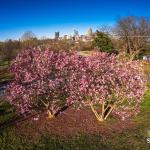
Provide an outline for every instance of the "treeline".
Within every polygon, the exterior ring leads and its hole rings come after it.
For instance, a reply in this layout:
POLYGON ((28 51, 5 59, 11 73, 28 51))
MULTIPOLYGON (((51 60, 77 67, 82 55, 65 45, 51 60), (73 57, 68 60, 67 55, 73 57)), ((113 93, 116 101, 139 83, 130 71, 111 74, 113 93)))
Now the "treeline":
POLYGON ((24 49, 33 48, 38 48, 42 49, 49 48, 55 51, 74 51, 91 50, 95 48, 101 51, 118 54, 123 57, 126 57, 131 60, 138 59, 142 57, 142 56, 146 54, 150 54, 150 21, 149 19, 145 17, 127 16, 128 17, 119 18, 116 22, 116 23, 113 27, 103 26, 99 27, 95 34, 97 34, 96 35, 92 42, 91 41, 87 42, 80 41, 76 42, 72 40, 62 39, 64 40, 57 40, 42 38, 44 39, 38 39, 32 31, 28 31, 24 33, 20 40, 13 40, 9 39, 4 42, 0 42, 0 59, 3 60, 11 60, 16 57, 17 53, 24 49))
POLYGON ((113 50, 117 50, 119 54, 123 56, 124 57, 126 57, 131 60, 138 59, 143 55, 148 54, 150 54, 150 22, 149 18, 144 17, 128 16, 127 17, 119 18, 116 23, 114 27, 107 27, 109 26, 100 27, 98 31, 97 32, 97 38, 94 40, 95 46, 99 47, 99 48, 104 50, 102 51, 111 52, 113 48, 113 50))
POLYGON ((3 60, 10 60, 14 58, 18 52, 22 51, 21 50, 31 46, 32 48, 32 46, 36 46, 37 44, 37 39, 32 39, 31 41, 31 39, 27 41, 12 40, 10 39, 8 40, 7 40, 4 42, 0 42, 0 59, 3 60))
POLYGON ((42 49, 49 48, 55 51, 74 51, 87 50, 91 50, 91 43, 87 43, 80 41, 77 43, 76 43, 72 41, 66 40, 62 40, 44 39, 30 38, 30 39, 22 41, 23 40, 12 40, 10 39, 4 42, 0 42, 0 59, 3 60, 11 60, 16 57, 17 53, 18 53, 22 50, 30 48, 38 48, 42 49))

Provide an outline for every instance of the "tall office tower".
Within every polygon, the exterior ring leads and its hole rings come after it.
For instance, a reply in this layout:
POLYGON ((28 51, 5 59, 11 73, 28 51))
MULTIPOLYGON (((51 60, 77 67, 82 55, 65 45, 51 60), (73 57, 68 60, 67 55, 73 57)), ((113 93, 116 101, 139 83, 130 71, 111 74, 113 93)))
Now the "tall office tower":
POLYGON ((59 32, 55 32, 55 39, 58 40, 59 38, 59 32))
POLYGON ((89 27, 88 32, 87 34, 90 38, 93 34, 92 28, 90 28, 89 27))

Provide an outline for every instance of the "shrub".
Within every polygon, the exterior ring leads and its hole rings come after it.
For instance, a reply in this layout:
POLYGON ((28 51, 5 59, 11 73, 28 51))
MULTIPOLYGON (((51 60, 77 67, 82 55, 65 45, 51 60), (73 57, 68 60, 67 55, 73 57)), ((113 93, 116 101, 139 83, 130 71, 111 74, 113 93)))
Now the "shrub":
POLYGON ((110 55, 106 53, 98 53, 90 57, 86 57, 84 62, 82 66, 80 66, 81 70, 80 71, 82 75, 77 80, 77 82, 73 82, 69 87, 71 92, 72 99, 71 100, 73 103, 78 97, 78 103, 80 107, 85 106, 89 106, 99 121, 106 120, 110 113, 113 112, 113 114, 124 120, 125 119, 135 115, 139 112, 142 99, 144 92, 146 88, 144 74, 140 62, 136 61, 122 61, 117 59, 115 55, 110 55), (96 107, 98 108, 100 113, 98 113, 96 107))
POLYGON ((93 46, 99 48, 101 52, 104 52, 113 53, 117 51, 114 51, 113 45, 111 40, 109 36, 105 33, 97 31, 96 34, 97 35, 93 42, 93 46))

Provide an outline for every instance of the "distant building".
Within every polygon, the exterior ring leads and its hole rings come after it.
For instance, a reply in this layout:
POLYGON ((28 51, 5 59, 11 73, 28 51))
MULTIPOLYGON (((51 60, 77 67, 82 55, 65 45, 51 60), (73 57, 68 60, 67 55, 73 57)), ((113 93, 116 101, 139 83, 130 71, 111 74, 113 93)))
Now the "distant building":
POLYGON ((73 35, 65 35, 62 37, 60 37, 59 32, 55 32, 55 40, 67 40, 77 43, 81 41, 85 42, 89 42, 93 41, 96 35, 97 34, 93 33, 92 28, 89 28, 86 35, 79 35, 79 34, 78 30, 74 30, 73 35))
POLYGON ((72 40, 72 36, 71 35, 67 35, 67 39, 70 40, 72 40))
POLYGON ((77 30, 74 30, 74 34, 75 38, 77 36, 79 36, 79 34, 77 30))
POLYGON ((55 39, 58 40, 59 38, 59 32, 55 32, 55 39))
POLYGON ((143 56, 143 60, 150 62, 150 55, 146 55, 148 56, 143 56))
POLYGON ((87 42, 87 36, 83 35, 81 35, 81 41, 86 42, 87 42))
POLYGON ((80 38, 79 34, 77 30, 74 30, 74 33, 72 39, 74 42, 78 42, 80 39, 80 38))
POLYGON ((90 37, 92 37, 93 33, 92 28, 89 28, 88 31, 87 35, 90 37))
POLYGON ((66 40, 68 39, 68 35, 64 35, 63 39, 66 40))

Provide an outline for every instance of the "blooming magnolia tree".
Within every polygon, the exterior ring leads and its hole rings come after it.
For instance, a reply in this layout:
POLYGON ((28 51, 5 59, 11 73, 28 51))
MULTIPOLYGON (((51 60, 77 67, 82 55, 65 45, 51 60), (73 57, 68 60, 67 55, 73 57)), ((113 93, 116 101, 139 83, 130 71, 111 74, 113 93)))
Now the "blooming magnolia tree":
POLYGON ((78 62, 79 56, 71 54, 63 53, 58 53, 51 51, 48 49, 42 51, 34 49, 28 49, 19 54, 16 58, 11 64, 10 70, 14 75, 15 79, 8 87, 6 92, 7 94, 7 98, 17 109, 21 113, 32 111, 32 110, 41 111, 46 108, 49 118, 53 117, 55 113, 57 113, 63 106, 67 105, 65 100, 69 97, 68 88, 69 88, 67 85, 70 80, 72 73, 74 73, 76 68, 78 68, 78 62))
POLYGON ((96 117, 99 121, 103 121, 107 119, 111 112, 115 115, 120 117, 121 119, 125 119, 132 116, 137 114, 139 112, 140 106, 145 89, 145 84, 144 75, 141 67, 139 62, 133 62, 122 61, 118 60, 115 55, 109 55, 106 53, 97 53, 92 56, 87 57, 83 57, 76 54, 61 53, 57 53, 52 51, 48 49, 42 51, 34 49, 28 49, 19 54, 13 62, 12 62, 10 70, 14 75, 15 79, 8 87, 6 92, 7 94, 7 99, 16 107, 19 112, 23 113, 34 110, 38 111, 42 111, 46 109, 48 114, 49 118, 53 117, 62 107, 72 105, 76 106, 80 108, 83 106, 90 107, 96 117))
POLYGON ((106 53, 97 53, 92 56, 85 58, 85 62, 80 66, 81 77, 75 82, 71 83, 70 87, 70 91, 72 91, 71 96, 72 97, 71 101, 74 102, 78 96, 78 106, 89 106, 99 121, 103 121, 107 119, 111 112, 123 120, 137 114, 140 110, 140 106, 146 87, 144 75, 140 62, 136 61, 124 61, 118 60, 115 55, 109 55, 106 53))

